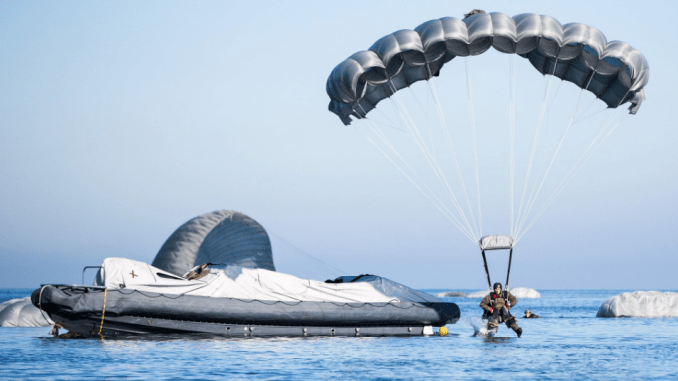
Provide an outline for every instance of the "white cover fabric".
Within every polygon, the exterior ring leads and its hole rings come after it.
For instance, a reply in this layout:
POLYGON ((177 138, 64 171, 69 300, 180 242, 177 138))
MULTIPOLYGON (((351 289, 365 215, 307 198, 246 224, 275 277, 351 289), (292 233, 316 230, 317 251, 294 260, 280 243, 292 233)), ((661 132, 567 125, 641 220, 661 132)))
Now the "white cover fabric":
MULTIPOLYGON (((519 299, 533 299, 540 298, 540 293, 534 289, 523 287, 517 287, 515 288, 510 288, 509 292, 519 299)), ((466 298, 483 298, 491 292, 488 290, 482 290, 480 291, 474 292, 467 295, 466 298)))
POLYGON ((647 318, 670 317, 678 317, 678 293, 674 292, 644 291, 638 291, 631 293, 623 293, 615 296, 609 299, 602 304, 597 314, 597 317, 642 317, 647 318))
POLYGON ((122 288, 154 293, 236 298, 248 300, 253 299, 271 301, 305 301, 351 303, 382 302, 398 302, 398 299, 385 295, 366 282, 330 284, 318 281, 301 279, 291 275, 268 270, 239 267, 229 267, 229 274, 238 273, 234 280, 227 275, 224 269, 216 268, 209 269, 210 273, 201 279, 191 280, 176 276, 142 262, 121 258, 108 258, 103 261, 101 269, 97 277, 97 283, 112 289, 122 288))
POLYGON ((488 235, 490 236, 485 236, 480 239, 479 244, 481 250, 490 250, 507 249, 511 249, 513 245, 513 237, 506 235, 488 235))
POLYGON ((0 304, 0 327, 42 327, 54 324, 47 314, 42 315, 39 309, 32 304, 30 296, 24 298, 8 300, 0 304))

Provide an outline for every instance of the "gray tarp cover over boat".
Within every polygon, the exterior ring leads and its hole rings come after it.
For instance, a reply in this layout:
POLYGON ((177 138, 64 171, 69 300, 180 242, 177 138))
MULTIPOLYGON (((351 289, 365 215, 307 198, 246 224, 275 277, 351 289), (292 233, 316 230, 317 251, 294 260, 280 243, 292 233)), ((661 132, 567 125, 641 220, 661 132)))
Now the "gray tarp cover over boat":
MULTIPOLYGON (((291 302, 310 301, 346 303, 355 302, 399 302, 403 298, 390 294, 385 288, 377 289, 383 282, 375 281, 331 283, 308 279, 302 279, 292 275, 268 270, 228 265, 211 265, 205 270, 207 274, 197 279, 189 279, 173 275, 145 263, 123 258, 106 258, 97 276, 96 286, 104 286, 110 290, 119 289, 158 293, 169 295, 187 295, 217 298, 234 298, 251 300, 282 301, 291 302)), ((421 292, 419 296, 410 296, 411 301, 441 301, 431 296, 426 299, 421 292)), ((389 283, 397 283, 383 279, 389 283)))
POLYGON ((454 58, 480 55, 492 47, 500 52, 518 55, 529 60, 533 67, 543 74, 553 75, 593 93, 611 108, 615 108, 626 102, 631 102, 630 112, 635 114, 645 97, 644 87, 649 79, 649 65, 642 53, 623 41, 608 41, 603 33, 597 29, 580 23, 561 24, 549 15, 522 14, 511 17, 502 13, 477 13, 461 20, 451 16, 426 22, 412 30, 400 30, 378 40, 367 50, 357 52, 336 66, 327 80, 326 91, 330 98, 329 110, 337 115, 347 126, 351 121, 350 117, 363 118, 382 100, 418 81, 427 80, 439 74, 443 65, 454 58))

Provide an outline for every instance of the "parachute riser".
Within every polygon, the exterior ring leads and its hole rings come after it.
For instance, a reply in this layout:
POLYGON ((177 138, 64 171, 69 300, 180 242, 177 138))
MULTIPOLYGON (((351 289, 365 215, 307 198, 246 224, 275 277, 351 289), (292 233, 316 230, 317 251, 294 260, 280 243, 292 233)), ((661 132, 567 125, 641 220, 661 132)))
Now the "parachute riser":
POLYGON ((487 278, 489 288, 492 289, 492 285, 491 281, 488 267, 485 252, 485 250, 482 250, 482 254, 484 265, 485 270, 487 278))
MULTIPOLYGON (((513 248, 510 248, 508 265, 506 278, 506 282, 504 287, 504 291, 508 294, 510 278, 511 265, 512 259, 513 248)), ((484 267, 486 274, 489 288, 492 290, 492 284, 488 266, 486 258, 485 250, 482 250, 482 255, 483 259, 484 267)))
POLYGON ((505 285, 505 289, 508 293, 509 286, 510 276, 511 265, 513 248, 511 248, 509 254, 509 259, 507 271, 507 276, 505 285))

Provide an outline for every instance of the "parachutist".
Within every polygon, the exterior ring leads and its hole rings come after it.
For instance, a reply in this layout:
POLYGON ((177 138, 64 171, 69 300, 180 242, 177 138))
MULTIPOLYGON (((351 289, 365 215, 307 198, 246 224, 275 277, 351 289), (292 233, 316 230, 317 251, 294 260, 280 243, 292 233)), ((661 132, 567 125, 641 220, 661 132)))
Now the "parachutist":
POLYGON ((529 309, 527 310, 525 310, 525 316, 522 317, 526 319, 537 318, 542 318, 538 315, 534 314, 533 315, 529 309))
POLYGON ((483 318, 487 317, 489 319, 488 328, 496 328, 502 320, 508 328, 510 328, 517 333, 519 338, 522 334, 522 329, 517 325, 515 317, 511 315, 509 311, 511 307, 516 305, 518 301, 516 297, 507 291, 502 292, 502 287, 501 283, 495 283, 493 287, 494 291, 481 300, 480 306, 485 312, 483 318))

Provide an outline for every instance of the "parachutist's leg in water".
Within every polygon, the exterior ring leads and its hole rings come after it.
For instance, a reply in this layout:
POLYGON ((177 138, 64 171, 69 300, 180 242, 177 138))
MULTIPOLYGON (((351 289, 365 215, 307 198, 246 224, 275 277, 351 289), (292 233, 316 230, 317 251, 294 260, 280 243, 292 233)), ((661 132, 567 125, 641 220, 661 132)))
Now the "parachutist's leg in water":
POLYGON ((501 311, 500 315, 508 328, 512 329, 517 335, 519 338, 522 334, 522 328, 520 328, 517 324, 515 317, 511 315, 509 311, 505 308, 502 308, 501 311))
POLYGON ((489 316, 488 327, 493 328, 498 326, 499 324, 499 316, 500 311, 498 309, 494 309, 492 314, 489 316))

